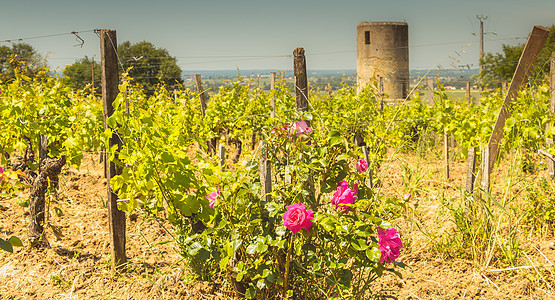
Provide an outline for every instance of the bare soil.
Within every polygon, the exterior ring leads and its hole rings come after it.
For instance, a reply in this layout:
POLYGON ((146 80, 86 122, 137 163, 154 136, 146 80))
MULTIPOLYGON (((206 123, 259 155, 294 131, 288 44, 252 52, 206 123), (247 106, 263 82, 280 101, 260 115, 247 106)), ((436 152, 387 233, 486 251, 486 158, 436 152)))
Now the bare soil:
MULTIPOLYGON (((86 157, 81 169, 67 168, 63 171, 58 195, 50 199, 47 238, 51 247, 39 250, 16 247, 13 254, 0 251, 0 299, 235 299, 230 287, 221 282, 195 282, 181 258, 171 243, 162 243, 173 239, 164 228, 170 225, 143 219, 141 213, 127 214, 127 248, 128 264, 119 272, 111 271, 110 264, 106 200, 106 180, 97 155, 86 157), (63 235, 56 236, 54 228, 63 235)), ((377 280, 372 289, 378 299, 546 299, 555 298, 552 287, 555 282, 544 274, 552 272, 552 267, 545 269, 555 258, 555 252, 552 247, 553 235, 542 238, 529 234, 520 246, 530 255, 520 263, 528 268, 500 271, 501 265, 480 265, 473 261, 444 255, 433 250, 428 237, 413 223, 400 218, 392 222, 399 228, 405 246, 399 259, 408 266, 400 270, 402 278, 390 273, 377 280)), ((383 193, 400 197, 407 192, 404 164, 413 170, 414 174, 422 176, 418 189, 410 201, 415 213, 427 228, 435 228, 437 234, 448 234, 451 226, 448 215, 437 200, 440 195, 456 198, 460 196, 464 187, 466 174, 466 161, 451 161, 451 179, 445 180, 443 162, 439 155, 422 158, 411 155, 389 153, 391 159, 383 164, 380 173, 383 193)), ((3 199, 0 214, 0 237, 5 238, 15 235, 25 240, 29 221, 28 208, 20 207, 14 199, 3 199)), ((503 177, 503 170, 497 170, 494 176, 503 177)), ((18 196, 27 197, 25 190, 18 196)))

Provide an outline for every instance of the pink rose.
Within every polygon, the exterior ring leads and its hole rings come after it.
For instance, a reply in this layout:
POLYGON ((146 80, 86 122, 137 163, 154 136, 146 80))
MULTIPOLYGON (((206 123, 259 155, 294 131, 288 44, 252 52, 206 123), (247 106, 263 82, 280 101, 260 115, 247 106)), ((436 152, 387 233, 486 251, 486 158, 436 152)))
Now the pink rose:
POLYGON ((311 220, 314 219, 313 212, 312 210, 306 210, 306 206, 299 201, 299 203, 287 206, 287 212, 284 213, 283 217, 283 221, 284 226, 293 232, 293 234, 297 233, 303 228, 310 232, 310 228, 313 224, 311 220))
POLYGON ((349 209, 349 204, 353 204, 356 199, 356 195, 355 195, 358 191, 358 185, 355 181, 354 185, 354 189, 351 190, 348 185, 347 180, 339 183, 335 193, 331 201, 331 203, 335 205, 337 210, 342 213, 348 213, 349 209))
POLYGON ((379 227, 378 226, 377 230, 379 241, 379 249, 381 253, 380 263, 388 262, 392 262, 400 256, 400 250, 403 246, 402 242, 398 233, 395 228, 389 228, 385 230, 379 227))
POLYGON ((301 134, 313 132, 311 127, 308 127, 307 123, 304 121, 300 121, 295 123, 291 126, 291 133, 293 133, 297 135, 301 135, 301 134))
POLYGON ((2 167, 0 165, 0 173, 1 175, 4 171, 2 167))
POLYGON ((217 190, 213 192, 206 196, 205 196, 209 201, 210 199, 209 206, 210 208, 214 208, 213 207, 217 198, 219 197, 220 193, 220 189, 218 188, 217 190))
POLYGON ((362 159, 360 159, 357 163, 357 169, 360 174, 368 169, 368 164, 366 160, 362 159))

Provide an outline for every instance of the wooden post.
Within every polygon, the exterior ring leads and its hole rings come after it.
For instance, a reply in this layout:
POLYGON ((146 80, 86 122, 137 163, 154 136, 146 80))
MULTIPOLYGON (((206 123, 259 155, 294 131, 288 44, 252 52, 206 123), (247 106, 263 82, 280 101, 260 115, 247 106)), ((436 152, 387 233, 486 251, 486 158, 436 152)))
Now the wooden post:
MULTIPOLYGON (((488 143, 490 159, 489 160, 490 165, 488 170, 492 170, 499 151, 499 144, 503 136, 503 129, 506 119, 510 117, 511 114, 509 110, 511 104, 516 97, 519 89, 527 82, 529 74, 532 70, 536 60, 547 38, 549 31, 543 27, 539 26, 534 26, 520 59, 509 87, 508 92, 505 98, 488 143)), ((483 171, 482 175, 485 175, 483 171)), ((482 167, 483 170, 486 168, 482 167)))
POLYGON ((434 79, 429 77, 427 80, 428 86, 428 91, 427 95, 428 97, 428 101, 429 105, 433 105, 434 103, 433 97, 434 95, 434 82, 433 84, 434 79))
POLYGON ((262 197, 260 203, 260 214, 262 221, 262 228, 264 232, 272 232, 273 230, 270 223, 268 219, 269 217, 268 212, 266 207, 267 203, 271 201, 272 186, 271 169, 271 160, 268 159, 265 147, 265 142, 261 141, 261 148, 264 152, 261 156, 259 172, 260 170, 260 178, 263 189, 262 190, 262 197))
POLYGON ((104 178, 108 178, 108 168, 107 153, 106 149, 102 149, 101 152, 101 158, 100 160, 103 164, 104 174, 104 178))
POLYGON ((483 148, 482 155, 482 164, 483 168, 482 181, 482 189, 483 189, 485 193, 489 193, 490 183, 490 179, 491 171, 490 166, 491 166, 490 162, 491 156, 491 148, 487 145, 483 148))
POLYGON ((444 155, 445 173, 445 178, 448 179, 450 178, 449 169, 449 136, 446 132, 444 135, 444 155))
POLYGON ((272 186, 271 181, 271 160, 267 159, 265 161, 265 165, 264 172, 265 170, 264 185, 264 191, 266 199, 266 201, 271 201, 272 186))
POLYGON ((370 167, 369 155, 367 146, 362 146, 362 151, 369 168, 368 170, 368 174, 369 186, 372 190, 373 187, 373 180, 372 171, 370 167))
MULTIPOLYGON (((275 88, 276 72, 271 72, 270 87, 270 88, 272 92, 276 89, 275 88)), ((272 94, 271 101, 271 117, 272 119, 275 118, 275 96, 276 95, 272 94)))
POLYGON ((202 114, 203 118, 205 117, 206 107, 206 103, 207 101, 204 89, 203 90, 201 76, 200 74, 195 74, 196 85, 199 96, 201 107, 202 114))
POLYGON ((353 142, 354 147, 355 146, 361 146, 365 145, 365 143, 363 138, 360 134, 356 133, 358 134, 355 134, 353 142))
POLYGON ((507 82, 503 81, 502 84, 501 91, 502 95, 506 95, 505 94, 507 87, 507 82))
POLYGON ((220 144, 219 159, 219 166, 223 169, 225 165, 225 146, 221 145, 220 144))
POLYGON ((551 92, 550 103, 550 108, 552 113, 555 113, 555 51, 553 51, 551 56, 550 71, 550 88, 551 92))
POLYGON ((41 173, 42 169, 43 161, 47 158, 48 154, 48 142, 47 135, 40 135, 39 148, 39 173, 41 173))
POLYGON ((384 78, 380 76, 379 79, 378 93, 380 98, 380 108, 383 112, 384 106, 384 100, 385 95, 384 88, 384 78))
POLYGON ((95 93, 95 88, 94 90, 95 84, 94 86, 95 81, 94 74, 94 67, 95 63, 94 61, 94 57, 93 55, 92 64, 91 85, 93 93, 94 95, 95 93))
MULTIPOLYGON (((118 152, 122 145, 122 141, 118 135, 118 124, 116 128, 112 128, 113 134, 109 141, 109 149, 113 149, 112 146, 117 145, 114 161, 109 162, 107 181, 108 211, 110 234, 111 264, 113 268, 127 262, 125 245, 126 243, 126 218, 125 213, 118 209, 117 204, 118 196, 111 190, 110 179, 122 173, 122 168, 116 165, 118 158, 118 152)), ((117 59, 117 42, 115 30, 100 30, 102 91, 105 129, 108 128, 106 120, 114 113, 113 102, 116 98, 119 92, 118 88, 119 78, 117 59)))
POLYGON ((303 48, 296 48, 293 53, 294 59, 294 65, 295 87, 295 95, 296 107, 297 111, 301 111, 305 112, 308 111, 308 88, 306 70, 306 65, 305 52, 303 48))
POLYGON ((330 83, 328 83, 327 86, 330 99, 330 101, 333 101, 333 93, 332 84, 330 83))
MULTIPOLYGON (((207 105, 207 97, 202 85, 201 75, 199 74, 195 74, 195 77, 197 90, 199 94, 199 98, 201 106, 202 117, 204 118, 206 113, 207 105)), ((217 137, 206 141, 206 145, 208 146, 208 151, 210 155, 215 155, 216 153, 217 141, 217 137)))
POLYGON ((467 102, 470 106, 472 104, 471 99, 471 88, 470 81, 467 81, 466 84, 466 96, 467 102))
MULTIPOLYGON (((553 114, 555 113, 555 51, 553 51, 551 56, 550 71, 550 89, 551 93, 550 102, 550 113, 553 114)), ((548 173, 551 177, 555 177, 555 161, 548 159, 547 162, 548 169, 548 173)), ((553 146, 554 140, 554 136, 548 136, 546 143, 547 146, 549 147, 553 146)), ((548 124, 547 129, 548 131, 550 126, 553 126, 553 124, 548 124)))
POLYGON ((467 164, 466 185, 466 189, 467 193, 472 194, 474 188, 475 174, 476 152, 476 147, 469 147, 468 151, 467 164))
MULTIPOLYGON (((271 201, 271 197, 268 195, 272 192, 271 179, 271 162, 267 156, 267 145, 265 141, 261 141, 260 146, 261 155, 260 160, 259 170, 260 174, 260 181, 263 187, 262 194, 266 201, 271 201)), ((263 205, 261 205, 261 209, 263 209, 263 205)))

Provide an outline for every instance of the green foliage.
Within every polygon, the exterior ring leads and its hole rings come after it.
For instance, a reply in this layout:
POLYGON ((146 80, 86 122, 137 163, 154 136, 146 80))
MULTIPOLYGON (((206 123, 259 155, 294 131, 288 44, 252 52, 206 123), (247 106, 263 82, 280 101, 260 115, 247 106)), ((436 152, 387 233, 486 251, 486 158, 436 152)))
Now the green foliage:
POLYGON ((84 89, 87 85, 91 84, 92 89, 93 71, 94 73, 94 83, 95 87, 94 91, 97 95, 101 93, 101 75, 100 62, 95 62, 94 59, 89 59, 86 55, 85 58, 77 60, 76 62, 71 65, 67 66, 63 71, 63 82, 73 89, 84 89), (92 70, 94 65, 94 71, 92 70))
POLYGON ((119 60, 125 70, 127 70, 132 67, 128 72, 129 76, 135 79, 135 82, 143 87, 148 95, 152 95, 158 85, 166 84, 172 87, 178 86, 183 84, 183 80, 181 74, 181 68, 177 65, 175 57, 171 56, 167 50, 163 48, 156 48, 152 43, 144 41, 138 43, 132 44, 128 41, 120 44, 117 49, 119 60))
MULTIPOLYGON (((360 155, 360 148, 351 146, 352 135, 346 136, 337 131, 328 131, 325 127, 340 128, 341 122, 323 124, 313 118, 314 132, 295 135, 288 125, 273 127, 277 120, 268 120, 270 97, 275 97, 277 109, 288 110, 294 101, 279 87, 270 94, 235 83, 222 88, 219 94, 213 96, 208 106, 206 117, 202 118, 196 97, 188 91, 175 102, 165 89, 158 89, 150 98, 126 83, 120 89, 127 90, 129 113, 121 93, 114 103, 115 112, 108 120, 109 129, 104 133, 106 137, 117 133, 124 143, 117 157, 124 173, 111 179, 111 187, 123 200, 118 206, 125 211, 133 211, 141 201, 146 211, 155 216, 166 215, 171 224, 181 255, 187 258, 199 277, 206 280, 224 275, 247 298, 283 296, 293 291, 299 298, 340 297, 353 297, 364 294, 373 280, 389 269, 379 263, 380 257, 375 230, 384 221, 366 212, 372 205, 372 190, 364 184, 366 178, 351 167, 360 155), (224 170, 214 164, 210 158, 198 152, 191 160, 189 150, 195 140, 204 145, 204 140, 227 133, 233 139, 248 139, 255 130, 265 137, 266 147, 256 151, 265 153, 272 162, 273 191, 269 198, 261 197, 258 156, 254 156, 224 170), (294 235, 284 227, 282 218, 287 206, 300 201, 317 213, 312 230, 294 235), (358 201, 347 215, 340 215, 329 201, 338 184, 342 180, 359 183, 358 201), (210 207, 206 196, 217 189, 222 192, 214 207, 210 207)), ((323 110, 314 112, 333 119, 353 105, 328 111, 323 110)), ((297 118, 311 117, 286 112, 279 113, 280 121, 286 116, 297 118)), ((345 89, 345 97, 355 97, 353 91, 345 89)))
MULTIPOLYGON (((479 77, 484 86, 500 87, 501 82, 510 82, 516 69, 517 65, 526 44, 519 44, 514 46, 502 44, 502 53, 486 53, 483 57, 480 63, 483 65, 482 72, 479 77)), ((542 82, 549 73, 550 67, 551 54, 555 49, 555 24, 548 28, 549 32, 547 39, 538 57, 533 71, 530 76, 531 82, 535 83, 542 82)))
POLYGON ((24 43, 15 43, 11 48, 7 46, 0 46, 0 80, 4 82, 8 82, 16 79, 16 76, 33 77, 40 74, 45 65, 44 61, 31 45, 24 43))
POLYGON ((555 227, 555 204, 552 200, 552 196, 555 192, 555 183, 545 178, 540 178, 536 184, 532 184, 527 187, 524 194, 525 200, 526 199, 524 212, 525 212, 523 219, 524 224, 530 227, 532 231, 543 235, 551 233, 555 227))
MULTIPOLYGON (((17 75, 13 81, 1 83, 0 122, 0 144, 7 153, 23 153, 27 147, 26 139, 37 141, 39 134, 48 134, 52 156, 66 155, 77 166, 84 152, 106 147, 109 137, 118 136, 124 146, 108 148, 109 159, 123 168, 122 174, 112 178, 110 184, 121 200, 117 206, 128 213, 140 207, 151 216, 167 219, 178 250, 202 280, 224 278, 245 298, 363 298, 375 279, 387 272, 398 274, 394 267, 381 263, 376 228, 390 226, 388 220, 407 217, 412 209, 407 201, 384 195, 379 189, 381 178, 375 178, 375 189, 369 187, 366 173, 358 173, 354 166, 363 153, 352 141, 362 136, 369 150, 369 167, 374 174, 386 157, 387 150, 412 151, 423 147, 425 137, 453 134, 462 149, 461 158, 468 146, 484 146, 489 137, 502 100, 498 92, 490 93, 474 106, 450 99, 442 88, 436 91, 434 105, 426 105, 417 97, 394 106, 383 105, 372 84, 358 96, 349 86, 344 86, 331 97, 311 93, 309 112, 296 112, 292 95, 283 81, 270 93, 238 82, 225 85, 211 99, 207 106, 206 116, 202 118, 198 95, 187 89, 178 90, 176 99, 172 91, 162 85, 147 93, 137 81, 124 80, 114 104, 114 113, 107 121, 107 129, 103 130, 102 110, 99 100, 86 89, 73 91, 56 79, 17 75), (238 163, 220 167, 206 151, 205 141, 214 138, 248 141, 254 133, 263 138, 266 145, 244 153, 238 163), (300 202, 315 213, 311 230, 294 234, 282 224, 288 206, 300 202), (357 200, 345 215, 341 213, 330 202, 339 182, 344 180, 351 185, 358 182, 357 200), (261 156, 270 160, 273 186, 270 194, 264 196, 259 173, 261 156), (313 131, 300 134, 290 128, 299 120, 309 121, 313 131), (212 208, 206 196, 218 189, 221 193, 212 208), (272 99, 276 105, 276 119, 269 118, 272 99)), ((498 223, 518 224, 517 215, 509 210, 509 205, 487 197, 474 203, 475 209, 468 213, 454 201, 443 199, 456 227, 447 237, 433 237, 437 251, 484 261, 498 257, 510 265, 518 259, 519 245, 515 237, 516 231, 499 232, 498 223)), ((517 147, 538 149, 547 135, 545 125, 554 121, 548 115, 549 90, 545 84, 522 91, 517 97, 506 125, 500 154, 505 155, 517 147)), ((416 166, 403 165, 402 182, 406 191, 418 195, 427 175, 416 166)), ((530 213, 527 220, 532 226, 544 226, 552 221, 548 213, 542 219, 530 213)), ((537 190, 538 196, 529 198, 535 209, 551 211, 537 190)), ((4 250, 10 249, 6 241, 0 241, 4 250)), ((428 154, 434 145, 419 150, 428 154)), ((3 187, 2 193, 10 196, 11 191, 3 187)))
MULTIPOLYGON (((67 156, 68 162, 79 166, 83 151, 88 151, 100 148, 100 133, 102 129, 102 111, 99 98, 81 91, 74 93, 60 81, 48 76, 38 76, 34 78, 17 75, 15 80, 1 86, 2 94, 0 101, 0 144, 4 152, 11 153, 17 150, 21 153, 25 153, 28 141, 38 144, 39 136, 43 134, 48 135, 49 155, 53 157, 58 157, 63 154, 67 156)), ((47 73, 48 69, 41 72, 47 73)), ((33 147, 36 152, 38 147, 33 147)), ((38 153, 34 156, 38 158, 38 153)))

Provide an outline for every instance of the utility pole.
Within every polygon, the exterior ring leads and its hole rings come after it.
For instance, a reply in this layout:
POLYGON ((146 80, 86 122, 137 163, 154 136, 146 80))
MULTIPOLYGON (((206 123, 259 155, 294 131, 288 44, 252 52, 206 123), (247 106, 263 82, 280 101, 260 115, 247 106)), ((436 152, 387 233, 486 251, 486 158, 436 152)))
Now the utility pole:
POLYGON ((94 57, 93 55, 92 64, 92 73, 91 77, 92 76, 91 80, 92 86, 92 90, 94 94, 94 81, 95 83, 94 74, 94 70, 95 64, 94 57))
POLYGON ((483 39, 484 33, 483 24, 486 19, 487 21, 487 16, 481 15, 477 15, 477 18, 480 22, 480 41, 479 48, 480 46, 479 55, 479 75, 482 71, 482 62, 481 62, 484 50, 483 45, 483 39))

